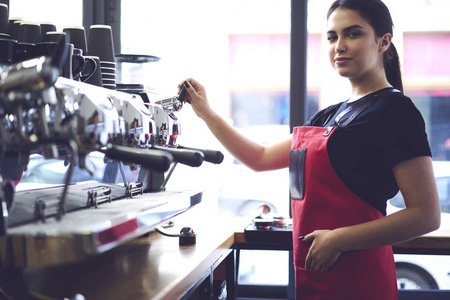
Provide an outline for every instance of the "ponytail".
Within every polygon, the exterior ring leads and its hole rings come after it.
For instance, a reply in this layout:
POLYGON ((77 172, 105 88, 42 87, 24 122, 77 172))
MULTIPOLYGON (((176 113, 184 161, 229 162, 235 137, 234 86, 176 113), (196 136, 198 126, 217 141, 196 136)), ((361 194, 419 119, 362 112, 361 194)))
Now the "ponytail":
POLYGON ((403 86, 401 75, 400 64, 398 53, 393 43, 391 43, 388 49, 384 52, 383 57, 384 68, 388 82, 396 89, 404 93, 403 86))

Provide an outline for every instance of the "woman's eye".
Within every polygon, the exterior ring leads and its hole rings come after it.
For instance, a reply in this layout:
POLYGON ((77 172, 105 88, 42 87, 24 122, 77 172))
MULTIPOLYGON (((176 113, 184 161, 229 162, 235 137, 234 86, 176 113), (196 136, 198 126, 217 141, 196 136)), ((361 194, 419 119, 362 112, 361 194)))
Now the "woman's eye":
POLYGON ((331 42, 332 41, 336 40, 336 36, 329 36, 328 35, 327 40, 331 42))
POLYGON ((348 37, 356 37, 360 36, 360 33, 358 32, 352 31, 354 32, 349 32, 348 35, 348 37))

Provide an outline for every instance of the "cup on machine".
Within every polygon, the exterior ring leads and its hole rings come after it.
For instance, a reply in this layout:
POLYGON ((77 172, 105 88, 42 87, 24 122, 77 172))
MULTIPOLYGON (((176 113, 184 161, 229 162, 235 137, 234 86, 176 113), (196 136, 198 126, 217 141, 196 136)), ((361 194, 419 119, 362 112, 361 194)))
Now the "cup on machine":
MULTIPOLYGON (((73 58, 73 53, 74 49, 72 44, 66 43, 66 58, 60 74, 60 76, 70 79, 73 79, 73 64, 72 66, 73 58)), ((43 42, 35 45, 34 57, 45 56, 52 57, 58 48, 60 43, 52 42, 43 42)))
POLYGON ((81 72, 84 68, 86 63, 84 58, 82 54, 83 54, 83 50, 74 47, 72 53, 72 75, 74 80, 79 81, 81 72))
POLYGON ((83 56, 83 51, 74 47, 72 57, 72 68, 73 80, 80 81, 84 82, 90 78, 97 69, 97 63, 95 59, 87 56, 83 56))
POLYGON ((31 43, 22 43, 16 42, 18 43, 14 44, 14 48, 13 63, 17 63, 33 58, 35 58, 37 54, 36 53, 35 51, 36 45, 31 43))
POLYGON ((12 17, 14 18, 10 18, 8 24, 8 33, 11 37, 11 39, 17 40, 16 36, 14 36, 14 27, 15 29, 14 23, 21 20, 20 18, 12 17))
POLYGON ((80 78, 81 81, 87 83, 101 87, 103 86, 102 81, 102 76, 100 68, 100 60, 98 56, 84 56, 85 62, 86 60, 85 68, 82 70, 80 78), (87 63, 87 61, 92 61, 95 63, 87 63))
POLYGON ((40 23, 43 40, 45 40, 45 35, 46 37, 47 32, 56 32, 57 30, 56 25, 52 24, 54 23, 45 22, 44 23, 40 23))
POLYGON ((22 22, 25 22, 19 18, 18 19, 14 19, 10 20, 9 24, 9 28, 10 34, 13 40, 18 40, 18 37, 19 27, 22 22))
POLYGON ((1 3, 0 4, 0 33, 9 34, 9 12, 8 5, 1 3))
POLYGON ((88 54, 87 47, 87 42, 85 30, 83 26, 68 26, 64 27, 63 32, 65 32, 67 36, 67 42, 73 44, 75 48, 80 49, 82 50, 84 54, 88 54))
POLYGON ((115 70, 116 68, 116 62, 103 61, 99 62, 101 63, 101 67, 106 68, 111 68, 115 70))
POLYGON ((0 39, 0 65, 10 65, 13 63, 14 57, 15 46, 18 42, 11 40, 13 39, 0 39))
POLYGON ((115 57, 113 41, 111 26, 107 25, 92 25, 89 30, 88 42, 87 46, 89 55, 98 56, 101 61, 111 62, 115 62, 115 57))
POLYGON ((87 47, 89 55, 98 56, 100 60, 100 70, 102 77, 102 86, 106 88, 112 89, 116 89, 116 79, 115 81, 116 68, 114 48, 112 32, 111 26, 107 25, 92 25, 89 30, 88 43, 87 47))
POLYGON ((67 40, 66 34, 65 32, 51 31, 50 31, 46 33, 47 34, 43 37, 43 41, 46 42, 50 42, 59 43, 63 38, 66 42, 67 40))
POLYGON ((38 43, 42 42, 42 36, 40 24, 29 22, 21 22, 18 29, 18 35, 17 39, 19 43, 37 44, 38 43))
POLYGON ((102 81, 103 87, 110 89, 116 89, 116 70, 115 68, 103 67, 102 62, 101 60, 100 62, 100 68, 102 77, 102 81))
POLYGON ((22 18, 16 17, 10 17, 9 19, 8 30, 8 34, 12 36, 10 37, 13 37, 13 32, 14 24, 15 22, 19 22, 22 21, 22 18))

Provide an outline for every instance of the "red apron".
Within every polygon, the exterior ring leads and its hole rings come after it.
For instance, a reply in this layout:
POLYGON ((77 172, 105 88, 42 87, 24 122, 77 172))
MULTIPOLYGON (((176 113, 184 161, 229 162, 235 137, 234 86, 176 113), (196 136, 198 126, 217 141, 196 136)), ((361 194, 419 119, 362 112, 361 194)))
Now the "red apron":
POLYGON ((294 258, 296 281, 296 300, 322 299, 331 300, 385 300, 398 299, 397 281, 392 249, 390 246, 363 250, 343 252, 328 272, 305 270, 305 260, 311 243, 299 241, 297 237, 307 235, 315 230, 324 229, 333 229, 368 222, 383 217, 379 211, 362 200, 346 187, 337 176, 330 162, 327 149, 327 144, 335 129, 325 136, 327 128, 319 127, 296 127, 294 131, 289 164, 292 203, 294 258))

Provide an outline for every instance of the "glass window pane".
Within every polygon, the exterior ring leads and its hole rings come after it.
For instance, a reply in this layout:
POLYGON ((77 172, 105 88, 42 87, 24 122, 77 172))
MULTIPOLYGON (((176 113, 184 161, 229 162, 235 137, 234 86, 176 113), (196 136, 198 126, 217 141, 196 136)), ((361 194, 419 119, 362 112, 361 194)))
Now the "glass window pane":
POLYGON ((260 250, 240 250, 240 259, 241 263, 239 267, 239 282, 254 285, 258 284, 277 285, 282 285, 287 283, 289 279, 289 273, 286 267, 286 263, 279 263, 284 261, 287 262, 289 253, 286 251, 260 250), (254 260, 261 262, 260 264, 254 264, 254 260))
POLYGON ((448 50, 450 47, 450 32, 405 32, 403 36, 404 42, 404 77, 411 77, 420 76, 418 77, 430 76, 437 78, 440 76, 449 76, 450 62, 450 58, 448 55, 448 50))
POLYGON ((290 37, 288 32, 284 34, 232 34, 229 38, 230 86, 234 89, 241 90, 243 89, 248 90, 250 86, 259 89, 264 86, 273 87, 277 87, 281 89, 288 90, 290 69, 289 60, 289 53, 290 37))

